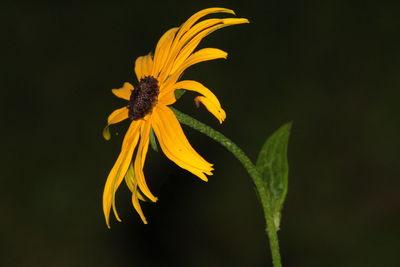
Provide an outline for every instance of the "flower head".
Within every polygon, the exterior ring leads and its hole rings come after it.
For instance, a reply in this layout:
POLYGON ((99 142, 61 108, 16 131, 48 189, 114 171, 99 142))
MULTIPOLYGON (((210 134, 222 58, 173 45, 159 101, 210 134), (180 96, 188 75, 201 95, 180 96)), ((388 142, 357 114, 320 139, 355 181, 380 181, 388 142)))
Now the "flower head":
POLYGON ((209 8, 197 12, 179 27, 173 28, 164 33, 158 42, 154 55, 150 54, 137 58, 135 65, 135 71, 138 81, 134 87, 126 81, 121 88, 111 90, 117 97, 127 100, 128 104, 110 114, 108 118, 108 124, 103 133, 105 138, 109 140, 108 126, 128 119, 132 120, 125 135, 120 153, 108 176, 103 193, 103 209, 108 228, 110 211, 112 206, 116 219, 121 221, 116 210, 115 199, 116 190, 124 179, 132 194, 132 202, 135 209, 145 224, 147 223, 139 202, 147 200, 154 202, 158 199, 152 194, 148 187, 144 176, 143 169, 148 149, 151 129, 153 130, 165 155, 179 166, 189 171, 203 180, 207 181, 206 175, 212 175, 212 165, 201 157, 191 146, 172 110, 168 106, 173 104, 176 100, 174 91, 178 89, 184 89, 197 92, 201 95, 195 98, 196 104, 201 103, 222 123, 226 117, 225 111, 221 107, 219 100, 210 90, 197 81, 189 80, 178 81, 185 69, 200 62, 227 57, 227 53, 219 49, 213 48, 204 48, 194 52, 200 41, 211 32, 224 27, 237 24, 248 23, 248 19, 240 18, 215 18, 198 21, 203 17, 212 13, 226 13, 235 14, 232 10, 221 8, 209 8), (136 148, 136 158, 132 159, 136 148))

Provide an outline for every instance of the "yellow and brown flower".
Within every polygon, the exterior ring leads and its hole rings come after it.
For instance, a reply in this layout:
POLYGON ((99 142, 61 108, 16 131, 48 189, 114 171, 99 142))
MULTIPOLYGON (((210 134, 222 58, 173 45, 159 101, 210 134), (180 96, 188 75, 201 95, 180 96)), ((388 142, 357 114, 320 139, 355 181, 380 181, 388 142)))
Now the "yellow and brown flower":
POLYGON ((103 193, 103 209, 107 225, 110 226, 109 215, 112 207, 117 220, 121 221, 116 210, 115 199, 115 193, 124 179, 132 194, 132 203, 145 225, 147 222, 140 205, 139 200, 143 201, 148 200, 154 202, 158 199, 152 194, 148 187, 144 176, 143 169, 148 149, 151 129, 154 131, 162 150, 166 156, 180 167, 189 171, 203 180, 207 181, 206 175, 212 175, 212 165, 201 157, 192 147, 185 136, 180 124, 172 111, 168 106, 173 104, 176 100, 174 91, 178 89, 190 90, 201 94, 195 98, 196 103, 201 103, 222 123, 226 117, 225 111, 221 107, 219 100, 211 91, 199 82, 191 80, 178 81, 185 70, 191 66, 200 62, 227 57, 227 53, 219 49, 213 48, 205 48, 194 51, 203 38, 217 29, 236 24, 248 23, 248 19, 240 18, 212 18, 198 21, 205 16, 214 13, 224 13, 235 14, 232 10, 221 8, 209 8, 197 12, 179 27, 173 28, 164 33, 158 42, 154 55, 150 54, 137 58, 135 65, 135 71, 138 81, 135 87, 126 81, 121 88, 111 90, 117 97, 127 100, 128 104, 123 107, 112 112, 108 119, 108 124, 104 132, 107 139, 109 139, 108 126, 128 119, 132 120, 125 135, 120 153, 108 176, 103 193), (136 149, 136 156, 133 162, 133 155, 136 149))

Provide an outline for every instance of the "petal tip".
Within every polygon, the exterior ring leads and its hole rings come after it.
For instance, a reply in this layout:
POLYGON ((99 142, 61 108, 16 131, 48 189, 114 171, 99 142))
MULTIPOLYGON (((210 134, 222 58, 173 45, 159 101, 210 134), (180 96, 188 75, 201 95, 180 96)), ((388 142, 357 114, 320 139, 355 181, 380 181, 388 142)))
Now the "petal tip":
POLYGON ((236 15, 235 11, 231 9, 226 9, 226 13, 229 13, 233 15, 236 15))
POLYGON ((102 134, 104 139, 108 141, 111 139, 111 135, 109 130, 109 126, 108 125, 103 129, 102 134))
POLYGON ((106 219, 106 225, 108 229, 111 229, 110 224, 109 217, 104 218, 106 219))

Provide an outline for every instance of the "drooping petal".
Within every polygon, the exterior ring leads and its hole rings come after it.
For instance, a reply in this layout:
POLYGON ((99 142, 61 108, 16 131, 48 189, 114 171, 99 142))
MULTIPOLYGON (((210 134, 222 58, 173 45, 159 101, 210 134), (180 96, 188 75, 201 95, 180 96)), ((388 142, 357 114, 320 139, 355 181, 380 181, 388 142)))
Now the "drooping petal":
POLYGON ((136 189, 132 195, 132 203, 136 211, 139 215, 144 224, 147 224, 147 221, 145 216, 142 210, 139 201, 138 190, 136 187, 136 189))
POLYGON ((144 195, 139 188, 137 188, 136 195, 138 199, 144 202, 148 201, 148 200, 144 195))
POLYGON ((133 165, 132 162, 131 162, 125 176, 125 181, 130 191, 133 193, 136 189, 137 184, 136 179, 134 173, 133 165))
POLYGON ((210 90, 200 83, 196 81, 190 80, 185 80, 177 83, 171 87, 161 93, 159 98, 161 102, 167 105, 173 104, 174 101, 169 103, 166 101, 170 101, 174 99, 174 91, 177 89, 184 89, 197 92, 203 95, 204 97, 200 96, 196 98, 199 101, 204 104, 208 111, 212 113, 219 121, 221 124, 225 120, 226 116, 225 111, 221 107, 220 103, 218 99, 210 90))
POLYGON ((125 82, 121 88, 116 89, 112 89, 112 93, 118 97, 129 101, 130 99, 131 94, 134 89, 134 87, 129 82, 125 82))
POLYGON ((133 164, 131 163, 128 169, 127 173, 125 177, 125 180, 128 187, 132 193, 132 203, 137 213, 138 213, 144 224, 147 224, 147 221, 141 208, 139 201, 142 197, 140 195, 139 190, 137 187, 137 181, 135 177, 133 164))
POLYGON ((142 121, 133 121, 130 126, 124 138, 121 151, 115 163, 108 176, 105 186, 103 194, 103 210, 106 221, 108 227, 110 227, 109 220, 110 210, 112 205, 117 220, 121 221, 116 210, 115 203, 115 194, 120 184, 125 176, 132 158, 133 152, 137 144, 139 137, 140 132, 139 131, 142 121))
POLYGON ((197 106, 199 102, 203 104, 207 109, 210 113, 211 113, 219 120, 220 124, 226 119, 226 114, 224 110, 216 105, 208 98, 202 96, 198 96, 194 99, 197 106))
POLYGON ((147 122, 146 120, 143 124, 141 128, 141 138, 137 153, 135 160, 134 166, 135 176, 139 187, 142 193, 149 199, 153 202, 157 202, 157 199, 151 192, 148 187, 144 176, 143 169, 148 149, 150 134, 151 120, 151 116, 148 116, 147 122))
POLYGON ((170 51, 171 45, 174 39, 174 37, 179 28, 175 27, 165 32, 158 42, 157 46, 156 47, 154 58, 154 65, 151 74, 154 77, 158 77, 159 74, 166 62, 170 53, 170 51))
POLYGON ((138 81, 146 76, 152 75, 151 74, 153 66, 153 61, 151 53, 149 55, 143 56, 138 57, 135 62, 135 71, 138 81))
POLYGON ((168 107, 158 104, 153 112, 152 119, 152 126, 162 149, 166 156, 180 167, 189 171, 203 180, 207 181, 205 174, 212 175, 212 165, 202 158, 192 147, 188 141, 176 117, 168 107))

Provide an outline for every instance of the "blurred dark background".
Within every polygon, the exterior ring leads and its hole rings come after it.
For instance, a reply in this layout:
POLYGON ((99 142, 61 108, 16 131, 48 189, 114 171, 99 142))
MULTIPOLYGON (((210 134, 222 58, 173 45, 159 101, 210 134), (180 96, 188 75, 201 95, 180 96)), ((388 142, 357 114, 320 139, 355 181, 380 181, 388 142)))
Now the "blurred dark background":
POLYGON ((144 172, 153 192, 160 199, 157 204, 142 204, 150 225, 143 225, 131 205, 129 192, 124 183, 117 193, 117 204, 123 223, 112 220, 112 230, 107 229, 102 212, 102 191, 107 175, 118 155, 126 123, 113 127, 112 132, 120 134, 107 142, 100 137, 108 114, 126 103, 112 95, 110 90, 127 81, 135 83, 133 65, 136 58, 153 50, 158 39, 165 30, 178 25, 195 12, 206 7, 219 6, 235 9, 239 17, 249 18, 251 24, 230 27, 213 33, 202 42, 201 47, 217 47, 229 52, 229 59, 199 64, 185 72, 185 78, 198 80, 214 91, 229 115, 222 126, 204 108, 196 109, 193 103, 194 94, 186 93, 175 106, 221 131, 239 144, 254 161, 266 137, 286 121, 295 121, 289 146, 290 184, 279 235, 284 266, 399 266, 400 211, 400 169, 398 157, 399 142, 400 34, 399 4, 384 1, 271 1, 162 1, 117 1, 85 3, 51 4, 4 2, 1 7, 2 51, 1 91, 2 143, 0 201, 1 222, 0 266, 271 266, 269 250, 264 232, 263 215, 250 178, 240 164, 223 148, 203 135, 184 127, 190 142, 206 159, 215 164, 215 172, 206 183, 176 166, 161 153, 149 152, 144 172))

